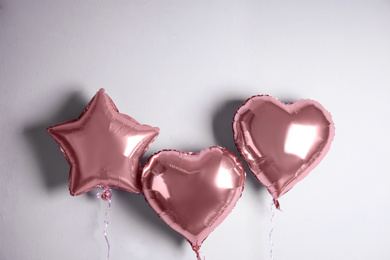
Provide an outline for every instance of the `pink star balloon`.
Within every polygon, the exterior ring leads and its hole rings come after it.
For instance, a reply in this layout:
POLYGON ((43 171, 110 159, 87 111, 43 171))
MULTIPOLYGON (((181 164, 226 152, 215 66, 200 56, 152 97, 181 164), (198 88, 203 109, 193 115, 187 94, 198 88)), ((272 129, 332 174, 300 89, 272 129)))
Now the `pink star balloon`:
POLYGON ((140 193, 140 160, 151 144, 159 134, 159 128, 149 126, 140 124, 132 118, 119 112, 115 105, 108 95, 104 93, 104 89, 100 89, 92 99, 77 120, 68 121, 57 125, 53 127, 48 127, 47 131, 54 139, 60 147, 70 165, 69 188, 71 196, 80 195, 96 188, 115 188, 135 193, 140 193))
POLYGON ((300 100, 294 103, 286 104, 270 96, 254 96, 246 101, 236 112, 233 123, 234 139, 237 147, 241 155, 245 160, 256 177, 268 190, 274 199, 277 209, 279 207, 278 199, 312 171, 326 155, 333 140, 335 130, 331 116, 318 102, 311 100, 300 100))

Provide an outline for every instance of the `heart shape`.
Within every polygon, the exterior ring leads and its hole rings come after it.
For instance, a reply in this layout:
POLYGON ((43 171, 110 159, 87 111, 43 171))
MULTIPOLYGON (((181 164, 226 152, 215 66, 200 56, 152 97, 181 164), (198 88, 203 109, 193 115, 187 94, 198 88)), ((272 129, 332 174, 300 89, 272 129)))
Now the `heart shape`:
POLYGON ((265 185, 275 201, 293 187, 299 181, 306 177, 309 173, 324 157, 328 151, 334 136, 334 126, 330 114, 317 102, 310 100, 302 100, 289 104, 285 104, 275 98, 268 96, 254 96, 246 101, 236 112, 233 123, 234 140, 239 151, 258 180, 265 185))
POLYGON ((210 147, 198 153, 192 153, 169 150, 161 151, 151 157, 143 170, 141 182, 143 187, 142 192, 150 205, 167 224, 186 238, 197 253, 202 243, 207 237, 226 217, 234 207, 244 188, 245 174, 242 164, 235 155, 228 150, 220 147, 210 147))

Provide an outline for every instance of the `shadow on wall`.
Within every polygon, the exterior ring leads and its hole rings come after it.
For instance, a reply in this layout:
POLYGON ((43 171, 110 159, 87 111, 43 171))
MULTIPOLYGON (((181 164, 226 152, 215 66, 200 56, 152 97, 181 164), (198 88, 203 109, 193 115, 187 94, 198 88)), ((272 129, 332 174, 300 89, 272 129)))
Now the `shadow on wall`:
POLYGON ((247 164, 240 155, 235 144, 234 139, 232 125, 234 116, 238 108, 243 105, 246 99, 237 99, 235 100, 230 100, 226 101, 219 106, 216 110, 213 116, 213 129, 214 135, 218 145, 228 149, 236 155, 242 163, 247 174, 247 180, 245 185, 252 185, 255 189, 260 190, 264 189, 264 186, 258 182, 254 175, 250 170, 247 164))
POLYGON ((127 192, 120 190, 115 190, 114 196, 116 197, 121 208, 126 210, 130 217, 142 222, 139 223, 147 229, 152 229, 153 231, 149 233, 159 232, 164 234, 169 240, 173 241, 173 244, 180 248, 185 241, 185 238, 175 231, 163 221, 147 202, 144 196, 141 194, 138 195, 127 192))
POLYGON ((50 135, 46 132, 46 128, 69 120, 77 119, 89 102, 83 98, 79 92, 70 93, 65 99, 63 103, 56 112, 54 112, 52 117, 37 124, 27 127, 24 131, 25 136, 30 144, 38 162, 41 168, 41 172, 47 188, 49 190, 54 189, 63 184, 68 183, 68 179, 70 167, 59 147, 50 135))

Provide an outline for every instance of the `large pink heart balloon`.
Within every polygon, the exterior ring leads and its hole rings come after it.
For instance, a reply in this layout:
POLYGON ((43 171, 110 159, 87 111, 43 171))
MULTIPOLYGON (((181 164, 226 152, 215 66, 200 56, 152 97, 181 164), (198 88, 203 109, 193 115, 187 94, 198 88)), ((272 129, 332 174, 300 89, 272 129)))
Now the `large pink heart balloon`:
POLYGON ((310 100, 302 100, 287 105, 273 97, 265 96, 254 96, 246 101, 236 112, 233 123, 234 139, 239 152, 248 164, 251 170, 262 184, 266 186, 278 206, 277 199, 292 188, 296 183, 304 178, 324 157, 328 151, 334 136, 334 126, 330 114, 317 102, 310 100))
POLYGON ((100 89, 92 99, 78 119, 65 122, 46 129, 58 144, 63 152, 71 167, 69 178, 69 188, 71 195, 79 195, 99 187, 106 189, 111 188, 116 188, 135 193, 140 193, 140 187, 139 179, 140 171, 140 160, 151 144, 156 138, 159 133, 159 128, 149 126, 140 124, 132 118, 124 114, 120 113, 108 95, 104 93, 104 89, 100 89))
POLYGON ((188 240, 197 254, 202 243, 207 237, 226 217, 234 207, 244 188, 245 174, 242 164, 235 155, 226 149, 219 147, 210 147, 196 154, 171 150, 165 150, 153 155, 143 169, 142 180, 142 192, 151 206, 166 223, 188 240))

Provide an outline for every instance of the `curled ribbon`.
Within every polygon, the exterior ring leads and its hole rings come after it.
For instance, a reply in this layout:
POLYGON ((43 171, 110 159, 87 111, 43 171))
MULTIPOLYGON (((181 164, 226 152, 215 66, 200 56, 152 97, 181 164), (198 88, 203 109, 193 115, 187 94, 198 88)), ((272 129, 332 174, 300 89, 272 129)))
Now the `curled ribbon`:
POLYGON ((109 224, 108 220, 108 216, 111 209, 111 202, 112 190, 110 189, 105 189, 101 192, 97 193, 96 197, 99 199, 101 198, 102 199, 109 202, 108 210, 105 213, 105 219, 104 221, 105 225, 103 233, 108 247, 107 259, 109 260, 110 246, 107 235, 106 231, 109 224))
POLYGON ((271 246, 270 251, 270 256, 272 260, 274 260, 273 253, 273 245, 272 234, 274 229, 274 225, 273 221, 275 212, 273 208, 275 205, 274 200, 271 200, 270 205, 271 215, 270 219, 271 225, 271 229, 269 234, 269 238, 271 246))

